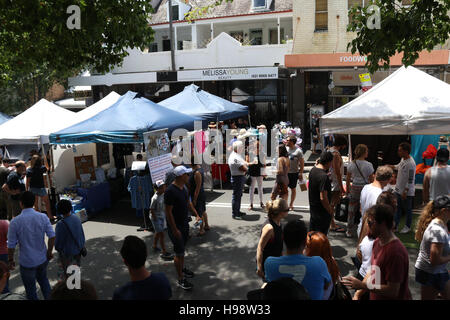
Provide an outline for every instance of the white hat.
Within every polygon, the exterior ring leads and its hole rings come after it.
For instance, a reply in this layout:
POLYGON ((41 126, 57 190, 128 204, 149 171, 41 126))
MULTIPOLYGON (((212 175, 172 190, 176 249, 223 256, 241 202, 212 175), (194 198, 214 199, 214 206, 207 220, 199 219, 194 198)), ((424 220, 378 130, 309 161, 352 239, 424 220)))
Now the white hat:
POLYGON ((175 175, 176 176, 178 177, 184 174, 187 174, 192 172, 192 169, 190 168, 186 168, 185 166, 181 165, 174 168, 174 171, 173 171, 175 175))
POLYGON ((163 180, 159 180, 155 182, 157 183, 156 184, 157 188, 159 188, 164 185, 165 185, 165 182, 163 180))

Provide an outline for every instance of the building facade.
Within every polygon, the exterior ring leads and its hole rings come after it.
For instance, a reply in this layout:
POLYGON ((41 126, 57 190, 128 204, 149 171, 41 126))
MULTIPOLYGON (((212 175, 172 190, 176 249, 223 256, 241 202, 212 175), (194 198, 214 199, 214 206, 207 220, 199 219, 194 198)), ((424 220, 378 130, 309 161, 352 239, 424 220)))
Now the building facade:
MULTIPOLYGON (((294 121, 301 125, 308 133, 310 118, 309 106, 319 105, 323 106, 324 113, 332 111, 357 97, 363 91, 359 75, 369 73, 364 66, 367 58, 358 54, 353 55, 347 49, 347 44, 356 37, 356 33, 346 31, 349 20, 348 10, 354 5, 366 6, 371 1, 365 0, 298 0, 293 2, 293 27, 294 37, 292 54, 286 55, 285 66, 297 75, 293 79, 293 90, 291 98, 293 102, 291 113, 294 121)), ((449 56, 450 40, 445 45, 436 47, 432 52, 423 51, 414 66, 444 81, 450 82, 449 56)), ((380 71, 370 75, 372 84, 378 83, 401 66, 401 55, 396 55, 390 59, 391 68, 386 71, 380 71)), ((398 5, 406 6, 412 4, 410 0, 398 1, 398 5)))
POLYGON ((102 75, 98 74, 69 78, 69 86, 92 86, 94 103, 113 90, 121 94, 133 89, 156 103, 181 91, 187 85, 194 83, 204 90, 229 100, 249 106, 252 123, 264 123, 268 125, 288 118, 288 103, 289 71, 284 67, 285 56, 291 53, 293 40, 292 0, 236 0, 212 7, 206 14, 191 22, 185 20, 185 14, 194 8, 214 4, 213 0, 172 1, 173 38, 175 50, 174 55, 175 70, 172 70, 171 47, 168 12, 169 5, 167 0, 153 0, 154 13, 149 20, 154 32, 154 40, 145 51, 130 50, 122 65, 114 68, 111 73, 102 75))

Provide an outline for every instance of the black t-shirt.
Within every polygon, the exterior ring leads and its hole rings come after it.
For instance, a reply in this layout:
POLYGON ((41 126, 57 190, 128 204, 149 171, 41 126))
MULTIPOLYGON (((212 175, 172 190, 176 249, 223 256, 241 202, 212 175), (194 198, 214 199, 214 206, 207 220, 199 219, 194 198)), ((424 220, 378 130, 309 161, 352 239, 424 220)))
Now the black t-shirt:
MULTIPOLYGON (((10 190, 20 190, 20 192, 25 192, 25 185, 22 178, 21 177, 17 172, 13 171, 8 176, 7 180, 7 184, 10 190)), ((12 195, 10 199, 16 200, 20 200, 20 194, 16 195, 12 195)))
POLYGON ((0 188, 6 183, 8 176, 10 172, 11 171, 7 168, 2 166, 0 166, 0 188))
POLYGON ((113 300, 168 300, 171 298, 172 294, 170 283, 164 273, 152 273, 149 277, 144 280, 138 281, 134 281, 130 282, 123 286, 115 290, 113 296, 113 300))
POLYGON ((271 256, 276 257, 278 257, 282 255, 283 245, 283 240, 282 227, 278 225, 271 220, 267 219, 264 224, 262 230, 267 224, 271 224, 273 228, 274 233, 274 237, 269 240, 263 250, 263 266, 264 268, 264 263, 267 258, 271 256))
POLYGON ((45 188, 43 174, 47 172, 47 170, 45 166, 40 167, 42 168, 28 168, 26 172, 26 175, 29 180, 30 178, 30 187, 33 188, 45 188))
POLYGON ((166 206, 168 205, 173 206, 172 210, 172 214, 174 218, 176 225, 178 229, 182 229, 184 227, 188 224, 188 217, 189 197, 187 189, 185 188, 182 190, 173 184, 171 184, 167 189, 164 195, 164 202, 166 206))
POLYGON ((309 186, 308 190, 309 202, 311 209, 318 211, 328 212, 323 206, 320 199, 320 192, 327 191, 328 199, 330 201, 331 193, 331 182, 326 172, 322 169, 316 168, 318 167, 313 167, 309 175, 309 186))

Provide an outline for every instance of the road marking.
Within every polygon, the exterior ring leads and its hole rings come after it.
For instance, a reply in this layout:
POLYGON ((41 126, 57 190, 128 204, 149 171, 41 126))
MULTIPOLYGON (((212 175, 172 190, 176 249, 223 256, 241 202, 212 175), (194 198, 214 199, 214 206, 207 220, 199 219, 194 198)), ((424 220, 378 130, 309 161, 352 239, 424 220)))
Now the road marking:
MULTIPOLYGON (((212 202, 206 204, 207 207, 218 208, 231 208, 231 203, 212 202)), ((303 210, 308 210, 311 208, 308 206, 294 206, 294 209, 303 210)), ((241 208, 242 207, 250 208, 250 204, 241 204, 241 208)), ((259 207, 258 203, 253 206, 258 207, 259 207)))

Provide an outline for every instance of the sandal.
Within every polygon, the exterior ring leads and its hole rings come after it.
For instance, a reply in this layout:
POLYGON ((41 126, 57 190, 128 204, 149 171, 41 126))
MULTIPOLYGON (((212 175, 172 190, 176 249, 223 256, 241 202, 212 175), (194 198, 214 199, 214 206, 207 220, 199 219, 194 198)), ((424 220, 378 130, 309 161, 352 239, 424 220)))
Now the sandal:
POLYGON ((261 208, 264 208, 264 203, 261 202, 260 204, 261 208))
POLYGON ((331 228, 330 231, 341 233, 347 231, 343 228, 338 226, 335 228, 331 228))
POLYGON ((250 204, 250 210, 253 210, 253 204, 250 204))
POLYGON ((289 211, 294 211, 294 207, 292 206, 290 206, 289 209, 289 211))

